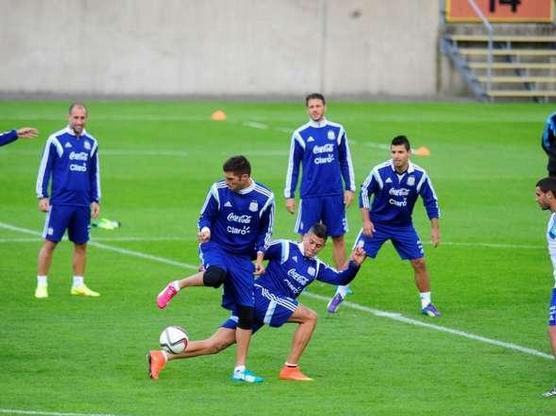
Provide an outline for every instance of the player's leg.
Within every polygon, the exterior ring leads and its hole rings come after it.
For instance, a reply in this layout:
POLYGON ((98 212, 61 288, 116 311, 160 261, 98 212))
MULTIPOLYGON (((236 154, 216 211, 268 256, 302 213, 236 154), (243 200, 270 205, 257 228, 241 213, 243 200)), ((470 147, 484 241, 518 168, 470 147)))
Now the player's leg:
POLYGON ((227 270, 225 263, 225 255, 218 245, 208 242, 200 245, 199 251, 204 270, 182 279, 173 281, 167 284, 165 288, 157 295, 157 305, 160 309, 164 309, 175 295, 182 289, 192 287, 207 286, 217 288, 223 284, 226 278, 227 270))
POLYGON ((47 287, 48 283, 47 280, 55 249, 59 241, 61 241, 69 222, 69 216, 65 208, 51 205, 46 216, 42 236, 44 240, 38 255, 37 278, 37 286, 35 292, 35 298, 48 298, 48 293, 47 287))
MULTIPOLYGON (((365 236, 360 230, 353 247, 360 246, 365 250, 366 257, 375 258, 378 252, 385 241, 389 239, 389 234, 380 229, 377 224, 375 226, 375 232, 372 237, 365 236)), ((329 301, 327 305, 327 311, 330 313, 336 313, 341 304, 344 300, 348 293, 350 293, 350 289, 348 285, 343 286, 338 286, 334 295, 329 301)))
POLYGON ((73 281, 70 293, 77 296, 81 296, 98 297, 100 294, 88 288, 85 284, 84 279, 86 267, 87 255, 87 243, 89 239, 90 217, 90 209, 87 207, 74 207, 68 226, 68 238, 74 243, 74 247, 72 263, 73 273, 73 281))
POLYGON ((331 236, 333 244, 333 257, 336 269, 338 270, 342 270, 346 268, 346 246, 344 236, 348 231, 348 226, 344 202, 343 195, 337 196, 319 198, 321 205, 321 219, 323 224, 326 225, 328 235, 331 236))
POLYGON ((218 353, 227 348, 235 343, 235 328, 230 328, 222 326, 210 337, 202 340, 188 341, 186 348, 182 353, 176 354, 169 353, 161 350, 153 350, 148 353, 149 375, 152 379, 158 379, 160 373, 164 368, 168 361, 182 359, 190 358, 218 353))
POLYGON ((288 320, 288 322, 298 323, 298 326, 293 335, 291 349, 286 362, 280 373, 279 378, 284 380, 305 381, 311 381, 313 379, 303 374, 299 368, 299 360, 309 342, 316 327, 317 321, 317 314, 311 309, 299 304, 288 320))
POLYGON ((431 301, 431 290, 430 277, 426 265, 423 246, 420 239, 412 225, 411 227, 397 228, 393 231, 392 242, 399 255, 402 260, 410 260, 414 273, 415 284, 418 290, 421 304, 421 313, 430 317, 438 317, 442 315, 431 301))
MULTIPOLYGON (((548 330, 548 334, 551 346, 552 352, 556 360, 556 288, 552 288, 552 294, 549 309, 548 330)), ((545 397, 556 397, 556 386, 542 395, 545 397)))
POLYGON ((422 257, 417 259, 411 259, 410 262, 414 271, 415 283, 419 293, 421 304, 421 308, 423 314, 432 317, 438 317, 441 315, 437 308, 432 304, 431 297, 431 292, 430 277, 426 265, 425 259, 422 257))
POLYGON ((224 287, 222 307, 235 310, 238 318, 236 332, 236 361, 231 380, 239 382, 258 383, 263 381, 263 378, 256 376, 246 368, 248 354, 252 330, 255 320, 255 316, 254 277, 253 279, 254 268, 253 264, 248 256, 232 256, 228 254, 226 258, 226 263, 228 267, 228 272, 224 287))

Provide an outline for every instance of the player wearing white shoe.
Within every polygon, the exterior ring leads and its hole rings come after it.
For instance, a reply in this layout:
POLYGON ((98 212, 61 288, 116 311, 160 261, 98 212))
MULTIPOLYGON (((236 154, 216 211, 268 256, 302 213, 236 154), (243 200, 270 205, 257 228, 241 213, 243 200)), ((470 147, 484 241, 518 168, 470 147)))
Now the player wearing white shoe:
MULTIPOLYGON (((548 249, 553 267, 553 275, 555 282, 552 291, 551 299, 549 307, 548 322, 548 333, 553 354, 556 360, 556 178, 552 177, 548 177, 542 179, 537 182, 535 191, 536 201, 542 210, 548 210, 552 213, 548 222, 546 234, 548 249)), ((554 388, 544 393, 543 397, 556 397, 556 386, 554 388)))
MULTIPOLYGON (((430 280, 425 261, 422 243, 413 225, 412 217, 413 209, 418 197, 422 197, 431 225, 431 237, 434 248, 440 243, 439 212, 438 201, 430 179, 424 169, 410 162, 411 153, 409 140, 404 136, 397 136, 392 140, 390 148, 391 160, 375 166, 361 187, 359 201, 363 225, 355 244, 361 245, 369 257, 375 258, 383 243, 390 239, 402 260, 409 260, 414 271, 415 283, 419 291, 422 314, 432 317, 437 317, 441 314, 431 302, 430 280)), ((336 293, 329 303, 327 310, 333 314, 345 297, 346 287, 339 287, 336 293)))
POLYGON ((46 142, 38 173, 36 188, 40 211, 47 213, 43 234, 44 239, 38 258, 37 287, 35 293, 36 298, 48 298, 47 277, 54 251, 66 231, 70 240, 74 243, 73 260, 73 284, 70 291, 71 295, 97 297, 101 294, 88 288, 84 282, 87 243, 89 239, 89 228, 91 216, 95 218, 100 214, 100 176, 97 140, 85 131, 88 114, 86 107, 79 103, 74 103, 69 107, 68 126, 50 136, 46 142), (49 193, 49 181, 51 186, 49 193))

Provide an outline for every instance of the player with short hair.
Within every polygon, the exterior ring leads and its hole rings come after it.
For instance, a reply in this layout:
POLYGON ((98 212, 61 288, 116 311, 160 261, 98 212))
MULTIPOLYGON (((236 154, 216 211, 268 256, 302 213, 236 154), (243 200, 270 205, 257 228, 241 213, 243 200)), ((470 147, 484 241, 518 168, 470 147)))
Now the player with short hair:
MULTIPOLYGON (((420 293, 421 313, 431 317, 437 317, 441 314, 431 301, 430 279, 426 266, 423 247, 412 221, 413 208, 418 197, 422 197, 431 225, 432 246, 436 247, 440 243, 439 212, 438 201, 432 184, 425 170, 410 161, 411 149, 407 136, 395 136, 390 147, 392 159, 374 167, 362 185, 359 200, 363 226, 356 240, 356 245, 363 246, 368 257, 375 258, 383 243, 390 239, 402 260, 409 260, 414 270, 415 282, 420 293)), ((335 313, 346 295, 347 287, 339 286, 335 294, 331 299, 327 308, 329 313, 335 313)))
POLYGON ((352 202, 355 190, 355 178, 347 136, 344 127, 325 118, 326 108, 326 100, 322 94, 314 93, 306 96, 305 102, 310 121, 293 131, 284 193, 286 208, 292 215, 295 211, 295 193, 301 164, 302 169, 299 210, 294 231, 302 236, 316 223, 321 222, 325 224, 333 241, 333 258, 337 269, 344 267, 346 258, 344 234, 349 230, 345 210, 352 202))
MULTIPOLYGON (((346 269, 340 272, 328 266, 316 257, 325 244, 327 236, 326 227, 322 224, 315 224, 304 236, 300 243, 287 240, 276 240, 268 247, 264 258, 269 260, 265 273, 255 281, 255 303, 253 332, 265 325, 279 327, 286 323, 296 323, 298 326, 293 336, 292 345, 288 358, 279 374, 280 380, 311 381, 312 379, 301 372, 299 368, 299 360, 310 340, 317 323, 317 314, 309 308, 299 303, 296 299, 306 287, 316 280, 332 284, 347 284, 355 277, 364 258, 364 251, 360 248, 356 248, 346 269)), ((188 358, 217 353, 227 348, 235 342, 234 331, 238 324, 237 310, 232 309, 232 316, 208 339, 197 341, 189 341, 185 351, 179 354, 173 354, 162 351, 150 351, 149 356, 149 374, 151 378, 156 379, 169 360, 188 358)), ((200 279, 194 276, 189 279, 200 279)))
POLYGON ((100 199, 101 195, 99 161, 97 140, 85 130, 89 112, 82 103, 74 103, 69 106, 67 127, 51 135, 46 142, 39 169, 36 185, 36 191, 39 202, 39 210, 47 213, 43 234, 44 241, 39 253, 38 260, 37 286, 35 292, 35 298, 48 298, 47 277, 54 251, 66 231, 70 240, 74 243, 73 262, 73 283, 70 295, 97 297, 101 294, 88 288, 84 282, 86 263, 86 253, 91 215, 95 218, 100 214, 100 199), (49 197, 49 181, 52 185, 49 197))
POLYGON ((232 377, 234 381, 261 382, 262 378, 254 375, 245 367, 253 323, 254 297, 254 276, 264 272, 263 258, 271 239, 272 228, 274 219, 274 195, 268 188, 252 179, 250 162, 243 156, 233 156, 223 164, 224 180, 218 181, 211 186, 202 209, 198 223, 199 251, 204 270, 192 276, 194 278, 170 282, 157 298, 157 306, 163 310, 180 289, 193 282, 197 286, 224 287, 222 301, 223 308, 237 311, 238 322, 235 334, 237 343, 236 364, 232 377), (256 252, 255 268, 251 261, 251 255, 256 252))
MULTIPOLYGON (((548 317, 548 333, 553 354, 556 360, 556 178, 550 177, 541 179, 537 182, 535 192, 536 200, 541 209, 551 211, 551 215, 548 222, 546 234, 548 249, 553 268, 553 275, 555 283, 552 289, 551 301, 550 301, 548 317)), ((542 395, 545 397, 556 397, 556 386, 542 395)))
POLYGON ((0 146, 3 146, 15 141, 19 138, 36 138, 39 132, 36 128, 26 127, 22 127, 24 128, 14 129, 6 132, 0 133, 0 146))

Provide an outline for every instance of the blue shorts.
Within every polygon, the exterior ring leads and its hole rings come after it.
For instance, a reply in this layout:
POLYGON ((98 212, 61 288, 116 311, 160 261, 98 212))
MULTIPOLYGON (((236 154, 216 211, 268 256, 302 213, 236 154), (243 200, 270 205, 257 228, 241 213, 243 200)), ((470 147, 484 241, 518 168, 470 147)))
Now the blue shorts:
POLYGON ((552 291, 551 302, 550 302, 548 318, 548 325, 551 326, 556 326, 556 288, 553 288, 552 291))
POLYGON ((345 211, 344 198, 342 194, 337 196, 319 197, 301 199, 296 223, 294 231, 299 234, 303 235, 308 232, 311 227, 315 224, 321 222, 326 225, 328 232, 328 236, 335 237, 343 236, 348 230, 348 225, 345 211))
POLYGON ((209 240, 209 241, 199 245, 199 255, 202 263, 207 270, 210 266, 216 266, 222 269, 227 273, 224 285, 222 300, 222 307, 232 310, 238 305, 253 307, 255 303, 253 294, 254 276, 253 274, 255 270, 250 255, 240 255, 229 252, 223 249, 220 245, 209 240))
POLYGON ((44 239, 54 242, 60 242, 67 228, 69 240, 77 244, 84 244, 89 240, 90 222, 91 215, 89 207, 77 206, 51 205, 46 217, 45 224, 42 235, 44 239))
MULTIPOLYGON (((268 325, 272 327, 279 327, 286 323, 299 305, 298 300, 288 297, 275 295, 265 288, 255 283, 254 291, 255 295, 255 305, 253 331, 254 333, 263 326, 268 325)), ((232 316, 223 323, 221 327, 232 329, 236 329, 238 320, 237 315, 237 311, 232 310, 232 316)))
POLYGON ((391 240, 394 247, 402 260, 412 260, 424 257, 424 250, 420 238, 412 225, 406 226, 391 226, 374 223, 375 231, 372 237, 364 236, 361 229, 357 237, 355 245, 363 247, 368 257, 375 258, 382 245, 388 240, 391 240))

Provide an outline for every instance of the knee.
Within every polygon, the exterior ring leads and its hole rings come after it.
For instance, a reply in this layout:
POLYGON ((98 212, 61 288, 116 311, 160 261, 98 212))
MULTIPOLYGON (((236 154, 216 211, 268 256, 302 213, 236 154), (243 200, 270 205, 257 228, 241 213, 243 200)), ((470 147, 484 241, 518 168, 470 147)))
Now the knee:
POLYGON ((238 308, 238 322, 237 327, 246 330, 251 330, 253 326, 254 318, 254 308, 248 306, 240 305, 238 308))
POLYGON ((218 288, 225 282, 226 272, 222 269, 216 266, 209 266, 207 270, 203 274, 203 283, 205 286, 209 286, 214 288, 218 288))
POLYGON ((411 260, 411 263, 413 267, 416 271, 425 271, 426 269, 426 264, 424 258, 421 258, 417 259, 411 260))

